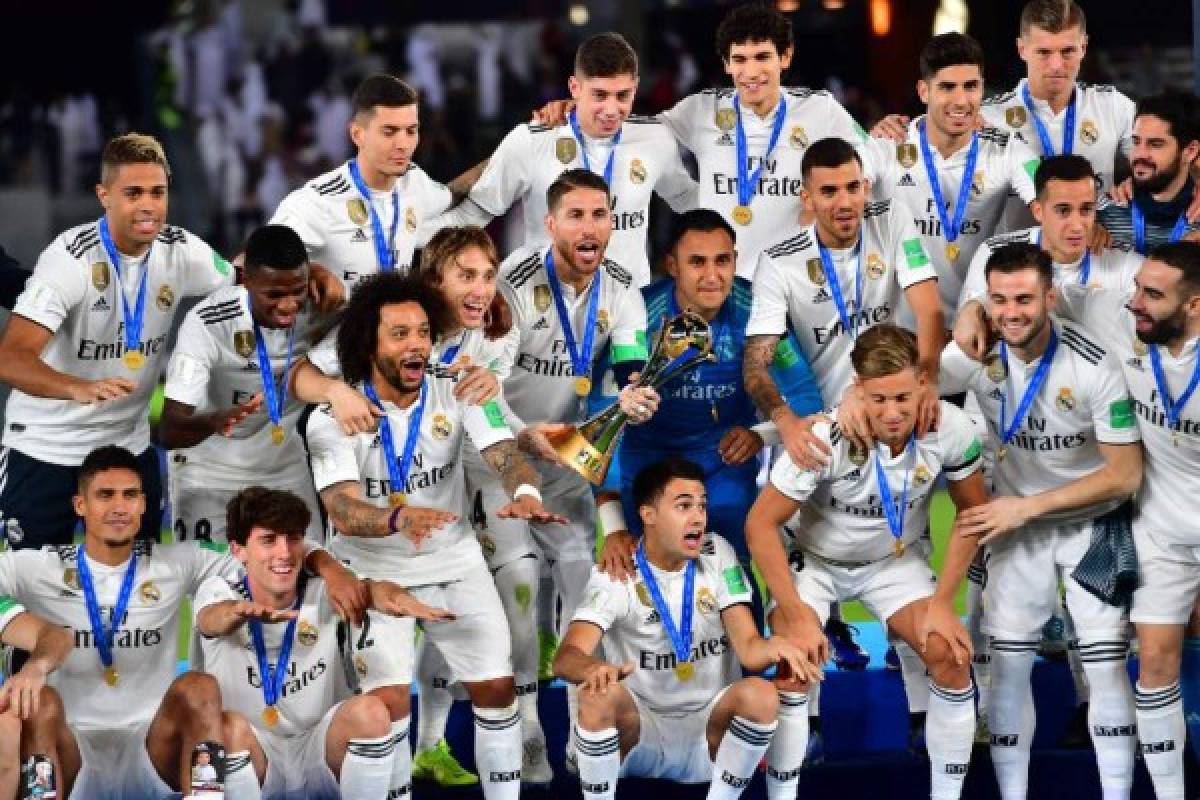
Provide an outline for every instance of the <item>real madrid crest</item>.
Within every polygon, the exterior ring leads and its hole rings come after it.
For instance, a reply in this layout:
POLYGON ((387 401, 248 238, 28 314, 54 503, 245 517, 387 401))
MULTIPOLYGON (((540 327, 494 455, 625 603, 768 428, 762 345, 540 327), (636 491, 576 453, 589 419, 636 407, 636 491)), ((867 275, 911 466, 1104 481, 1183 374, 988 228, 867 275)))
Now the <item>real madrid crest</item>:
POLYGON ((635 585, 635 592, 640 602, 647 607, 653 607, 653 603, 645 583, 638 581, 635 585))
POLYGON ((405 215, 405 225, 407 233, 415 233, 417 229, 417 218, 415 210, 413 207, 409 206, 406 210, 405 215))
POLYGON ((314 646, 318 640, 318 629, 312 624, 306 620, 301 619, 297 625, 296 639, 302 645, 308 647, 314 646))
POLYGON ((600 309, 597 315, 597 332, 603 335, 607 333, 610 326, 608 309, 600 309))
POLYGON ((809 140, 806 132, 803 126, 796 125, 792 128, 789 135, 789 142, 794 149, 803 149, 808 146, 809 140))
POLYGON ((715 113, 715 123, 718 128, 723 131, 728 131, 733 129, 735 124, 735 111, 731 108, 719 108, 715 113))
POLYGON ((533 293, 535 309, 540 312, 544 312, 548 310, 551 304, 552 300, 551 292, 547 284, 539 284, 534 287, 533 293))
POLYGON ((575 139, 571 137, 561 137, 556 140, 555 147, 556 158, 564 165, 569 164, 575 160, 577 153, 577 143, 575 139))
POLYGON ((243 358, 248 358, 254 353, 255 347, 253 332, 246 330, 234 331, 233 338, 233 346, 236 353, 243 358))
POLYGON ((349 217, 354 224, 360 226, 365 225, 369 219, 369 213, 364 200, 360 197, 353 197, 347 201, 347 212, 349 217))
POLYGON ((717 613, 718 609, 715 597, 710 589, 705 587, 698 590, 696 598, 696 606, 698 610, 705 614, 711 615, 717 613))
POLYGON ((818 258, 813 258, 808 260, 806 264, 808 276, 811 282, 819 286, 824 285, 826 281, 826 278, 821 260, 818 258))
POLYGON ((109 265, 105 262, 97 262, 92 264, 91 273, 91 277, 93 285, 97 291, 105 291, 109 285, 110 281, 109 265))
POLYGON ((920 464, 914 469, 913 474, 914 482, 918 485, 923 485, 927 483, 932 479, 932 475, 929 469, 924 464, 920 464))
POLYGON ((1006 368, 1004 363, 998 354, 992 354, 987 357, 985 361, 985 365, 987 377, 994 383, 999 383, 1005 380, 1006 376, 1006 368))
POLYGON ((1027 121, 1027 116, 1026 109, 1022 106, 1018 105, 1007 108, 1005 112, 1005 119, 1008 125, 1013 128, 1019 128, 1024 126, 1027 121))
POLYGON ((1092 145, 1096 144, 1099 138, 1099 132, 1098 127, 1094 120, 1090 119, 1086 119, 1081 123, 1080 134, 1080 138, 1085 144, 1092 145))
POLYGON ((977 195, 982 195, 985 184, 985 176, 982 170, 976 170, 972 178, 972 191, 977 195))
POLYGON ((870 253, 867 258, 866 267, 867 276, 871 279, 880 279, 886 272, 886 265, 880 255, 876 253, 870 253))
POLYGON ((497 547, 494 538, 487 534, 481 534, 478 538, 480 546, 484 553, 485 557, 490 559, 495 555, 497 547))
POLYGON ((896 156, 897 160, 904 168, 908 169, 912 167, 917 163, 918 153, 916 145, 911 143, 902 143, 896 145, 896 156))
POLYGON ((158 291, 156 298, 156 304, 159 309, 164 312, 169 310, 173 304, 175 297, 173 290, 169 284, 163 284, 158 291))
POLYGON ((640 159, 635 158, 630 162, 629 176, 630 182, 637 185, 643 184, 646 179, 647 175, 646 168, 640 159))
POLYGON ((858 467, 862 467, 866 463, 868 456, 868 451, 851 441, 848 441, 848 456, 851 463, 858 467))
POLYGON ((1142 340, 1135 338, 1132 345, 1132 349, 1134 354, 1139 357, 1145 357, 1148 353, 1147 345, 1142 340))
POLYGON ((363 678, 367 677, 368 669, 365 658, 360 654, 354 656, 353 662, 354 664, 355 670, 359 678, 363 678))
POLYGON ((147 580, 140 585, 139 590, 139 595, 145 605, 152 605, 158 603, 161 599, 161 592, 155 584, 151 581, 147 580))
POLYGON ((73 567, 69 567, 64 569, 62 581, 69 588, 77 591, 80 590, 80 585, 77 568, 73 567))
POLYGON ((1056 406, 1060 411, 1067 412, 1073 411, 1076 405, 1075 400, 1069 387, 1061 387, 1058 392, 1055 401, 1056 406))
POLYGON ((453 430, 453 425, 447 416, 441 413, 436 413, 433 418, 431 427, 433 436, 437 439, 445 439, 449 437, 453 430))

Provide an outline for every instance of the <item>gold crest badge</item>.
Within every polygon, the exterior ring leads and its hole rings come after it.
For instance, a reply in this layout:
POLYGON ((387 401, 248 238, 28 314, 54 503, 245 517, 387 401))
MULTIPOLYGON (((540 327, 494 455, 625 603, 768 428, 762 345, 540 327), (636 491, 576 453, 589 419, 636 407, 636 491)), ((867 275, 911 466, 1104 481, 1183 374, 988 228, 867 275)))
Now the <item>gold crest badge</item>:
POLYGON ((361 226, 366 224, 370 217, 365 201, 360 197, 355 197, 347 200, 347 212, 350 219, 355 225, 361 226))
POLYGON ((431 427, 433 436, 438 439, 445 439, 449 437, 453 430, 453 425, 449 419, 445 414, 439 413, 434 415, 431 427))
POLYGON ((359 678, 366 678, 368 673, 368 668, 365 658, 360 654, 354 656, 353 662, 354 664, 355 670, 359 678))
POLYGON ((561 137, 556 140, 555 147, 555 151, 556 157, 562 164, 567 165, 574 161, 577 155, 577 143, 575 139, 571 137, 561 137))
POLYGON ((913 470, 913 480, 918 485, 924 485, 932 480, 932 475, 929 469, 925 465, 920 464, 913 470))
POLYGON ((870 253, 867 258, 866 269, 866 273, 869 278, 875 280, 883 277, 887 270, 886 265, 881 256, 876 253, 870 253))
POLYGON ((597 315, 597 330, 599 334, 604 335, 609 331, 610 325, 609 314, 606 309, 600 309, 597 315))
POLYGON ((413 207, 409 206, 406 210, 405 215, 405 225, 407 233, 415 233, 417 229, 417 218, 415 210, 413 207))
POLYGON ((160 311, 168 311, 174 303, 175 297, 172 287, 168 284, 163 284, 158 291, 156 298, 156 304, 160 311))
POLYGON ((1067 412, 1073 411, 1077 404, 1069 387, 1061 387, 1058 392, 1055 401, 1056 406, 1060 411, 1067 412))
POLYGON ((987 357, 985 361, 985 365, 987 377, 994 383, 999 383, 1005 380, 1006 376, 1006 368, 1004 363, 998 354, 992 354, 987 357))
POLYGON ((985 185, 985 176, 983 170, 977 170, 972 177, 972 191, 977 195, 982 195, 985 185))
POLYGON ((647 607, 653 607, 653 603, 647 588, 643 582, 640 581, 635 584, 635 592, 640 602, 647 607))
POLYGON ((161 599, 161 591, 152 581, 148 580, 139 585, 139 595, 144 603, 147 605, 157 604, 161 599))
POLYGON ((811 282, 820 287, 826 283, 826 277, 824 271, 822 262, 820 258, 813 258, 808 260, 806 264, 808 276, 811 282))
POLYGON ((91 277, 93 285, 97 291, 105 291, 109 285, 110 281, 109 264, 105 262, 97 262, 92 264, 91 277))
POLYGON ((699 611, 705 614, 711 615, 717 613, 718 609, 715 597, 710 589, 703 587, 697 593, 696 602, 696 606, 699 611))
POLYGON ((640 159, 635 158, 630 162, 629 177, 631 183, 638 185, 644 183, 647 177, 647 171, 643 163, 640 159))
POLYGON ((64 570, 62 579, 65 586, 76 591, 80 590, 80 585, 77 568, 73 567, 69 567, 64 570))
POLYGON ((804 127, 797 125, 792 128, 789 135, 789 142, 794 149, 803 149, 807 147, 810 142, 804 127))
POLYGON ((1146 344, 1142 340, 1135 338, 1132 345, 1132 349, 1135 356, 1140 357, 1145 357, 1148 353, 1148 349, 1146 344))
POLYGON ((1086 119, 1081 123, 1080 134, 1080 138, 1085 144, 1092 145, 1096 144, 1099 138, 1100 134, 1098 127, 1094 120, 1090 119, 1086 119))
POLYGON ((733 129, 735 124, 735 111, 731 108, 720 108, 715 113, 715 123, 718 128, 723 131, 728 131, 733 129))
POLYGON ((486 558, 491 558, 495 555, 497 547, 494 538, 487 534, 480 534, 478 540, 481 548, 486 558))
POLYGON ((235 331, 233 337, 233 346, 236 353, 243 358, 248 358, 255 352, 255 342, 253 332, 245 329, 240 331, 235 331))
POLYGON ((850 441, 848 452, 849 461, 856 466, 861 467, 866 463, 868 456, 867 450, 851 442, 850 441))
POLYGON ((551 304, 552 298, 550 287, 546 284, 540 284, 534 287, 533 295, 535 308, 540 312, 544 312, 548 310, 551 304))
POLYGON ((1027 121, 1027 116, 1026 109, 1022 106, 1018 105, 1007 108, 1005 112, 1005 119, 1008 125, 1013 128, 1019 128, 1024 126, 1027 121))
POLYGON ((918 155, 918 151, 916 145, 911 143, 902 143, 896 145, 896 156, 898 163, 906 169, 912 168, 917 163, 918 155))
POLYGON ((302 645, 308 647, 314 646, 318 640, 318 629, 312 624, 306 620, 300 619, 297 625, 296 634, 297 641, 302 645))

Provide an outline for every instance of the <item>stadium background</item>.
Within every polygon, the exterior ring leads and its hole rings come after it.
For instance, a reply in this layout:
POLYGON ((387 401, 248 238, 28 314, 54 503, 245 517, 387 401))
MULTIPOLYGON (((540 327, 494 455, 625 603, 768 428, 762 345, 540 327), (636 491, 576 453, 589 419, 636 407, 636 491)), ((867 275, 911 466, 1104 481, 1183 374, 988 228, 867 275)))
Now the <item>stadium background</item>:
MULTIPOLYGON (((41 250, 57 232, 98 215, 94 191, 102 142, 127 129, 151 133, 164 142, 173 170, 169 218, 231 256, 249 231, 266 221, 285 193, 353 154, 346 132, 349 94, 360 78, 379 70, 398 74, 421 92, 421 143, 415 159, 434 178, 446 182, 487 156, 508 130, 545 101, 565 96, 575 46, 585 36, 608 29, 622 32, 640 53, 641 78, 635 112, 654 114, 699 88, 728 84, 712 42, 718 20, 735 3, 710 0, 455 0, 444 4, 390 0, 198 0, 104 4, 71 1, 5 7, 6 34, 0 54, 0 293, 9 307, 41 250)), ((917 52, 931 34, 960 29, 980 40, 988 58, 987 93, 1008 90, 1024 74, 1014 46, 1020 2, 1016 0, 776 0, 793 20, 797 50, 784 84, 829 89, 865 128, 889 112, 916 113, 917 52)), ((885 789, 896 797, 921 797, 925 766, 904 751, 904 703, 898 675, 873 668, 864 675, 831 674, 823 705, 830 761, 802 779, 801 797, 825 790, 850 798, 885 789)), ((1193 8, 1187 0, 1094 0, 1081 2, 1088 16, 1089 49, 1081 80, 1113 84, 1135 99, 1168 87, 1195 88, 1193 8)), ((1070 711, 1070 681, 1061 665, 1043 665, 1036 674, 1039 721, 1030 796, 1053 789, 1061 798, 1098 796, 1094 763, 1086 753, 1047 750, 1070 711)), ((659 259, 671 211, 658 199, 651 215, 652 264, 659 259)), ((943 493, 934 505, 935 567, 954 510, 943 493)), ((966 797, 995 796, 990 770, 975 760, 966 797)), ((561 741, 566 721, 558 698, 545 705, 551 739, 561 741)), ((490 228, 505 253, 519 242, 519 229, 498 221, 490 228)), ((458 752, 469 753, 470 726, 456 715, 449 732, 458 752)), ((876 668, 885 645, 876 625, 862 626, 876 668)), ((578 796, 578 789, 556 763, 560 777, 548 796, 578 796)), ((622 797, 642 797, 649 783, 623 783, 622 797)), ((854 603, 845 610, 851 623, 867 620, 865 611, 854 603)), ((1149 796, 1146 777, 1139 767, 1138 796, 1149 796)), ((675 788, 654 784, 656 795, 672 796, 675 788)), ((762 796, 758 780, 745 797, 762 796)), ((438 796, 420 785, 416 797, 438 796)))

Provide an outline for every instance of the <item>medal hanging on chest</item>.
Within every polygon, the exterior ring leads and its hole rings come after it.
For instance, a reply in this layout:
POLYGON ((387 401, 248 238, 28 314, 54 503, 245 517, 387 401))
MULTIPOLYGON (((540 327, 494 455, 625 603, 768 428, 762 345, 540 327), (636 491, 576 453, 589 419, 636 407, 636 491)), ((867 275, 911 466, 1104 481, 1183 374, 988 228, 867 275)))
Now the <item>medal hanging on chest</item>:
POLYGON ((122 315, 122 329, 124 349, 122 361, 126 368, 133 371, 141 370, 146 362, 146 356, 141 350, 141 336, 144 325, 145 313, 145 304, 150 257, 152 250, 151 244, 141 262, 136 298, 131 305, 125 293, 124 282, 122 278, 120 257, 110 233, 107 217, 101 217, 98 223, 99 238, 114 272, 115 288, 122 315))
MULTIPOLYGON (((404 447, 401 458, 397 459, 393 432, 389 417, 386 413, 379 419, 379 429, 381 449, 387 466, 390 488, 388 499, 389 505, 394 508, 401 507, 407 504, 405 489, 414 454, 420 434, 420 427, 426 405, 428 380, 423 377, 418 402, 411 412, 404 447)), ((379 408, 384 408, 370 381, 364 381, 363 386, 364 392, 372 403, 379 408)))
POLYGON ((581 345, 576 339, 571 316, 562 293, 562 288, 557 274, 552 248, 547 251, 544 262, 548 283, 575 377, 574 383, 576 395, 580 398, 584 398, 590 393, 592 386, 590 375, 601 289, 599 274, 593 276, 590 287, 586 289, 589 293, 581 345))
MULTIPOLYGON (((297 627, 297 616, 287 621, 277 660, 273 665, 269 662, 261 620, 252 619, 247 621, 258 665, 265 707, 260 718, 270 728, 277 726, 280 720, 278 705, 286 678, 297 627)), ((298 611, 303 603, 303 584, 302 582, 291 610, 298 611)), ((249 599, 253 600, 247 577, 243 577, 243 587, 245 596, 249 599)))
POLYGON ((730 214, 736 225, 747 226, 752 222, 753 216, 750 206, 753 200, 762 171, 778 143, 787 114, 787 104, 785 95, 781 92, 776 115, 766 149, 753 173, 749 173, 749 162, 747 140, 741 114, 740 100, 735 93, 733 101, 735 132, 736 183, 737 204, 730 214))
POLYGON ((348 169, 351 179, 359 193, 368 211, 372 229, 372 234, 377 264, 381 272, 388 272, 395 269, 395 256, 394 243, 400 216, 399 212, 398 191, 394 188, 391 194, 392 204, 392 222, 389 235, 385 238, 382 221, 372 200, 371 193, 362 176, 356 160, 352 159, 348 163, 348 169))
POLYGON ((946 242, 945 251, 948 261, 954 264, 960 253, 960 248, 957 242, 962 230, 962 226, 969 200, 978 156, 979 146, 978 134, 973 133, 966 157, 963 174, 959 184, 953 217, 948 214, 933 154, 928 142, 925 119, 918 123, 920 147, 934 203, 946 242))
MULTIPOLYGON (((1001 434, 1001 442, 997 452, 997 461, 1004 461, 1008 454, 1008 447, 1015 437, 1017 431, 1026 419, 1033 402, 1047 378, 1058 344, 1057 330, 1051 327, 1051 334, 1045 351, 1019 402, 1015 415, 1011 420, 1007 419, 1006 412, 1008 400, 1008 385, 1000 397, 1000 417, 998 430, 1001 434)), ((1006 342, 1000 341, 1000 356, 1008 381, 1011 381, 1012 372, 1009 366, 1006 342)))
POLYGON ((908 509, 908 496, 911 473, 916 459, 915 433, 910 435, 905 452, 907 463, 900 501, 896 503, 877 446, 874 455, 874 469, 882 503, 890 532, 893 538, 894 555, 899 556, 903 554, 905 547, 903 539, 904 531, 904 522, 908 509))
POLYGON ((695 677, 695 664, 690 661, 693 626, 696 559, 689 559, 684 569, 684 581, 680 625, 676 626, 667 603, 645 554, 644 539, 635 550, 635 562, 665 631, 672 645, 676 660, 673 670, 678 680, 688 682, 695 677))
POLYGON ((252 323, 261 382, 263 388, 264 402, 270 421, 270 433, 271 441, 274 446, 281 446, 287 437, 282 424, 282 418, 286 402, 288 376, 292 364, 295 329, 295 322, 288 330, 287 350, 281 379, 276 381, 272 368, 272 362, 259 324, 254 318, 252 306, 248 298, 248 310, 252 323))
POLYGON ((1179 397, 1172 401, 1158 345, 1150 345, 1149 354, 1158 393, 1168 425, 1172 434, 1172 446, 1179 447, 1180 416, 1200 382, 1200 352, 1193 351, 1195 362, 1189 382, 1179 397))
POLYGON ((101 662, 103 682, 112 689, 120 684, 120 674, 115 665, 113 646, 117 632, 126 614, 131 597, 138 560, 136 549, 132 552, 121 583, 116 604, 112 607, 108 627, 104 625, 91 570, 82 545, 76 550, 76 569, 92 632, 92 638, 101 662))

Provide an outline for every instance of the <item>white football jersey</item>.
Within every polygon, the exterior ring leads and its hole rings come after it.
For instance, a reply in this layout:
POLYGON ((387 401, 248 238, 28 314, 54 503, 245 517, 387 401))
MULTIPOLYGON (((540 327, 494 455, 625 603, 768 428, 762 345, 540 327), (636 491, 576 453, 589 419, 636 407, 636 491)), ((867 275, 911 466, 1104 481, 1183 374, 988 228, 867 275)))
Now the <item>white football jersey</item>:
MULTIPOLYGON (((486 168, 462 205, 435 221, 434 228, 466 224, 486 224, 520 202, 524 235, 523 244, 530 247, 549 243, 544 220, 547 213, 546 191, 567 168, 584 168, 584 147, 590 169, 601 176, 613 150, 613 137, 595 140, 581 133, 584 143, 582 148, 568 123, 554 128, 533 124, 520 124, 507 135, 489 159, 486 168)), ((651 273, 647 248, 648 217, 653 191, 680 213, 696 207, 696 184, 686 170, 672 135, 658 120, 631 115, 622 127, 613 162, 611 196, 613 231, 606 253, 633 273, 635 286, 647 285, 651 273)))
MULTIPOLYGON (((369 211, 351 177, 349 162, 314 179, 285 197, 270 222, 289 226, 301 237, 311 260, 324 266, 341 278, 348 293, 362 280, 380 271, 376 253, 369 211)), ((385 237, 389 237, 394 224, 396 232, 392 245, 395 268, 401 272, 409 270, 415 249, 423 245, 437 230, 429 222, 449 207, 452 196, 447 188, 429 177, 419 166, 413 163, 406 172, 397 178, 392 192, 370 190, 371 200, 382 225, 385 237), (394 212, 393 195, 397 198, 394 212)))
MULTIPOLYGON (((1144 455, 1143 481, 1138 496, 1138 513, 1134 524, 1152 529, 1156 538, 1192 547, 1200 545, 1200 529, 1195 525, 1200 509, 1200 390, 1194 393, 1180 412, 1177 431, 1169 426, 1149 355, 1149 346, 1136 337, 1133 317, 1125 307, 1130 298, 1130 292, 1108 289, 1086 291, 1076 285, 1061 289, 1060 306, 1062 313, 1087 328, 1122 367, 1143 441, 1144 455)), ((1178 401, 1192 377, 1197 363, 1197 338, 1185 344, 1177 358, 1164 347, 1158 347, 1162 368, 1172 401, 1178 401)))
MULTIPOLYGON (((243 286, 222 288, 186 313, 167 372, 165 397, 196 409, 197 414, 232 408, 263 390, 248 294, 243 286)), ((293 483, 308 476, 303 447, 294 425, 304 406, 288 394, 282 420, 287 439, 279 446, 272 444, 270 420, 265 403, 261 409, 238 424, 230 437, 213 435, 194 447, 177 450, 172 455, 172 463, 194 462, 204 465, 203 487, 237 490, 251 483, 293 483)), ((289 330, 261 327, 261 332, 277 385, 286 386, 285 366, 288 348, 289 330)), ((305 310, 297 319, 293 347, 293 363, 306 353, 313 316, 305 310)))
POLYGON ((165 226, 152 245, 146 267, 148 271, 140 351, 147 357, 141 369, 131 370, 121 361, 125 350, 123 311, 124 297, 135 300, 142 273, 142 258, 121 257, 119 279, 100 240, 96 220, 65 231, 44 250, 12 312, 45 328, 53 333, 40 358, 50 367, 82 379, 125 378, 134 382, 137 389, 123 399, 87 405, 64 400, 35 397, 13 388, 6 408, 3 444, 45 462, 76 466, 97 446, 115 444, 140 454, 151 445, 147 407, 159 378, 174 317, 183 297, 205 295, 234 281, 233 268, 196 235, 174 226, 165 226))
POLYGON ((942 472, 949 481, 962 481, 982 467, 982 445, 968 414, 942 400, 938 428, 917 439, 913 447, 893 456, 889 448, 880 444, 865 452, 854 449, 835 423, 819 422, 812 431, 831 448, 830 463, 818 470, 797 468, 786 451, 771 469, 770 482, 780 493, 802 504, 788 525, 793 547, 823 557, 845 561, 874 561, 892 554, 895 540, 890 530, 876 474, 876 460, 882 465, 895 504, 899 507, 908 480, 907 504, 904 508, 902 540, 907 546, 921 539, 927 531, 930 504, 942 472))
MULTIPOLYGON (((809 226, 793 237, 763 251, 755 280, 751 314, 745 336, 785 334, 789 326, 794 330, 812 368, 823 398, 830 403, 839 402, 853 375, 849 357, 854 343, 853 331, 845 331, 823 271, 815 226, 809 226)), ((893 321, 904 303, 903 290, 924 280, 936 280, 936 272, 909 217, 890 202, 867 203, 860 235, 862 306, 856 306, 856 274, 860 261, 855 249, 829 251, 849 316, 859 333, 876 324, 893 321)))
POLYGON ((6 595, 0 594, 0 635, 2 635, 6 627, 21 614, 27 610, 13 598, 6 595))
MULTIPOLYGON (((1079 327, 1054 320, 1059 345, 1044 382, 1009 444, 1002 444, 1001 401, 1005 400, 1005 424, 1011 424, 1028 384, 1035 375, 1041 359, 1025 364, 1009 348, 1007 368, 1000 356, 998 344, 990 350, 983 364, 970 359, 952 342, 942 353, 940 388, 946 395, 973 389, 988 425, 991 439, 998 455, 992 474, 996 494, 1025 497, 1054 489, 1086 476, 1105 465, 1098 444, 1130 444, 1141 440, 1129 394, 1117 360, 1096 342, 1092 334, 1079 327)), ((1040 520, 1068 524, 1092 519, 1120 505, 1119 499, 1079 509, 1048 515, 1040 520)))
MULTIPOLYGON (((962 284, 973 255, 982 242, 996 233, 1010 192, 1016 192, 1026 205, 1035 198, 1033 177, 1040 160, 1027 146, 1009 134, 994 128, 986 128, 978 133, 978 148, 969 197, 957 238, 951 247, 946 239, 930 186, 927 166, 921 151, 919 125, 923 117, 910 122, 907 140, 902 144, 880 139, 869 139, 865 149, 873 164, 872 198, 878 200, 891 200, 911 216, 937 274, 947 328, 953 324, 962 284)), ((947 220, 953 220, 970 144, 946 158, 930 145, 947 220)), ((908 328, 914 325, 911 313, 906 308, 899 318, 908 328)))
MULTIPOLYGON (((452 381, 426 377, 427 399, 406 484, 402 489, 410 506, 446 510, 460 515, 456 521, 437 530, 417 548, 408 537, 398 534, 369 538, 336 534, 328 549, 363 576, 392 580, 405 587, 457 580, 483 559, 477 540, 463 512, 466 506, 464 472, 461 460, 463 438, 466 434, 480 451, 513 437, 495 400, 481 406, 465 405, 454 398, 452 381)), ((379 431, 345 436, 327 406, 317 408, 307 419, 305 435, 317 491, 348 480, 359 484, 365 501, 386 508, 392 487, 379 431)), ((398 460, 403 454, 410 419, 418 404, 401 409, 384 400, 398 460)))
MULTIPOLYGON (((748 225, 738 225, 731 215, 738 203, 735 134, 734 89, 709 89, 686 97, 660 116, 680 145, 696 158, 699 180, 698 207, 719 211, 734 227, 737 237, 737 275, 753 279, 761 251, 799 228, 802 209, 800 193, 802 188, 801 161, 808 144, 824 138, 839 137, 861 147, 867 138, 862 129, 828 91, 797 88, 781 90, 786 106, 786 117, 776 146, 766 159, 750 207, 752 217, 748 225)), ((747 142, 747 176, 751 176, 765 155, 779 108, 778 104, 764 119, 743 107, 741 115, 747 142)))
MULTIPOLYGON (((218 679, 224 708, 241 713, 255 728, 258 735, 292 737, 306 734, 318 725, 325 713, 350 692, 344 668, 338 628, 341 621, 330 604, 324 582, 316 577, 303 578, 303 593, 287 673, 276 708, 279 714, 279 724, 269 728, 262 719, 264 708, 263 679, 248 624, 241 625, 233 633, 220 637, 198 637, 203 654, 204 670, 218 679)), ((241 579, 213 576, 201 585, 195 597, 193 623, 204 608, 224 601, 248 599, 241 579)), ((277 664, 287 623, 264 624, 262 630, 268 663, 277 664)))
MULTIPOLYGON (((130 601, 113 642, 114 665, 121 678, 114 688, 106 684, 76 566, 77 545, 0 553, 0 593, 14 597, 36 615, 73 631, 74 647, 63 664, 47 681, 60 692, 71 725, 77 729, 134 729, 152 719, 175 676, 178 656, 179 616, 184 598, 194 596, 204 579, 217 574, 233 580, 241 567, 233 557, 193 542, 164 545, 139 540, 134 544, 138 560, 130 601)), ((103 623, 109 626, 128 562, 112 568, 88 559, 103 623)))
MULTIPOLYGON (((576 393, 573 366, 545 270, 545 255, 549 248, 536 249, 523 247, 511 254, 501 266, 500 289, 511 307, 514 327, 519 332, 508 341, 515 350, 507 359, 512 371, 504 383, 505 400, 513 412, 525 422, 575 422, 581 417, 582 403, 576 393)), ((581 347, 589 300, 592 292, 599 291, 596 331, 590 360, 593 365, 606 346, 610 348, 610 362, 614 364, 646 359, 646 313, 642 294, 633 283, 631 273, 606 257, 585 291, 577 295, 569 285, 560 282, 563 297, 576 337, 577 346, 581 347)), ((595 383, 602 376, 592 373, 592 379, 595 383)))
MULTIPOLYGON (((603 630, 602 645, 604 656, 612 664, 633 663, 636 668, 622 683, 638 700, 638 704, 656 713, 671 716, 682 716, 702 710, 717 693, 741 678, 741 668, 720 614, 732 605, 753 603, 750 583, 731 546, 717 534, 709 533, 703 542, 695 573, 693 624, 691 656, 694 672, 690 680, 681 681, 674 671, 678 662, 674 649, 640 573, 634 580, 615 581, 595 566, 571 622, 588 622, 603 630)), ((669 572, 650 566, 675 625, 681 625, 685 569, 669 572)))
MULTIPOLYGON (((1090 288, 1104 287, 1125 291, 1133 289, 1135 277, 1144 259, 1128 242, 1115 241, 1099 255, 1091 254, 1088 258, 1090 263, 1086 286, 1090 288)), ((985 300, 987 292, 986 265, 992 254, 1002 246, 1015 243, 1039 243, 1040 226, 991 237, 979 246, 970 264, 959 298, 959 308, 972 300, 985 300)), ((1084 256, 1077 261, 1067 264, 1054 263, 1054 282, 1056 286, 1079 285, 1083 282, 1084 256)))

